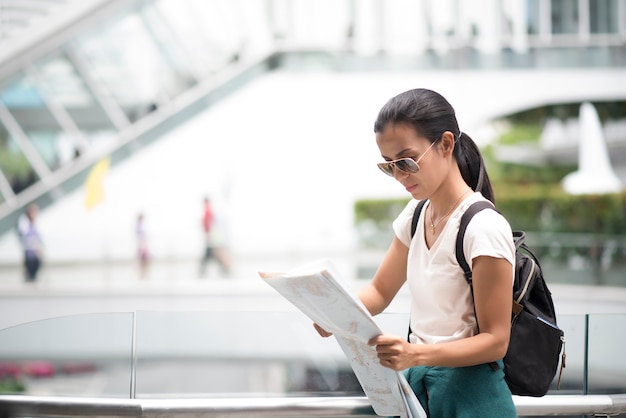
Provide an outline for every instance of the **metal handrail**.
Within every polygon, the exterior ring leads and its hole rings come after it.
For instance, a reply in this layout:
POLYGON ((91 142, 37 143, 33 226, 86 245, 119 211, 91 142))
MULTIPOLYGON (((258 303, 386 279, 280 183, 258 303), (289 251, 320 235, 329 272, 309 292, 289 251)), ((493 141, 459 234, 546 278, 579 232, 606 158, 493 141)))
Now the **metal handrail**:
MULTIPOLYGON (((51 397, 12 395, 0 395, 0 418, 28 416, 51 417, 77 417, 92 416, 118 418, 128 417, 157 418, 170 418, 203 417, 207 418, 228 417, 234 418, 243 417, 267 418, 292 417, 371 417, 376 415, 366 397, 319 397, 235 398, 183 399, 124 399, 100 398, 51 397)), ((540 398, 513 396, 518 415, 533 416, 550 415, 556 416, 571 415, 586 415, 598 417, 615 416, 626 412, 626 394, 611 394, 607 395, 547 395, 540 398)))

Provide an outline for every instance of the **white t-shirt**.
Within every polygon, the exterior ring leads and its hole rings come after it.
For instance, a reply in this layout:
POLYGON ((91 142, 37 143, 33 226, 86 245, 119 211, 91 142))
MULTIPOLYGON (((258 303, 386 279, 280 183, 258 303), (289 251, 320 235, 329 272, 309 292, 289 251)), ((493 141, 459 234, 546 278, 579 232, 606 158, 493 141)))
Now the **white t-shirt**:
MULTIPOLYGON (((411 241, 411 222, 418 200, 411 200, 393 223, 393 228, 397 238, 409 248, 407 268, 407 282, 412 296, 410 321, 411 329, 410 342, 429 344, 456 340, 469 337, 478 333, 471 290, 456 259, 455 252, 455 245, 461 217, 467 208, 473 203, 480 200, 486 200, 481 193, 477 192, 468 196, 461 202, 450 216, 441 233, 431 248, 427 247, 425 239, 424 215, 430 202, 426 203, 421 212, 414 239, 411 241)), ((481 256, 504 258, 510 262, 514 275, 515 249, 510 225, 502 215, 493 210, 484 210, 477 213, 468 225, 464 239, 464 253, 470 267, 474 258, 481 256)))

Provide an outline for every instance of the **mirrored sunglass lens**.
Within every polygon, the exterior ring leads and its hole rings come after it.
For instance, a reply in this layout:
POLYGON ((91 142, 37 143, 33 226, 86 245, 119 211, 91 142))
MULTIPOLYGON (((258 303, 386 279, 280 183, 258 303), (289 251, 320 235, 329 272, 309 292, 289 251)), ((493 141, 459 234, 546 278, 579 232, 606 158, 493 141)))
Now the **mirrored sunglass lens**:
POLYGON ((393 168, 391 163, 379 163, 378 166, 384 173, 390 176, 393 176, 393 168))
POLYGON ((399 169, 405 172, 414 173, 418 171, 418 167, 414 160, 413 160, 409 158, 405 158, 397 161, 395 163, 398 168, 399 169))

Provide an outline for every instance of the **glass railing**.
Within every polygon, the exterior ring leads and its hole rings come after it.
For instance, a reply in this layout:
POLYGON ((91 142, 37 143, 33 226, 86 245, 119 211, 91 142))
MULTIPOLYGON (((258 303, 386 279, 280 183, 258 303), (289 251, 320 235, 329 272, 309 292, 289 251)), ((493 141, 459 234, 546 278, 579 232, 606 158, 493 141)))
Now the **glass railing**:
POLYGON ((134 313, 114 313, 105 313, 65 316, 32 322, 8 328, 0 331, 0 392, 30 395, 62 396, 129 397, 131 392, 131 384, 130 380, 132 364, 134 313))
MULTIPOLYGON (((335 339, 321 339, 313 329, 310 320, 298 312, 146 312, 134 313, 102 313, 75 315, 53 318, 12 327, 0 331, 0 393, 42 396, 106 397, 144 399, 237 397, 362 396, 363 392, 335 339)), ((563 373, 560 390, 556 390, 556 377, 550 395, 572 395, 626 393, 626 364, 621 353, 626 342, 626 314, 598 315, 560 316, 559 325, 565 330, 567 363, 563 373)), ((377 323, 387 332, 405 335, 407 323, 407 314, 394 313, 377 316, 377 323)))

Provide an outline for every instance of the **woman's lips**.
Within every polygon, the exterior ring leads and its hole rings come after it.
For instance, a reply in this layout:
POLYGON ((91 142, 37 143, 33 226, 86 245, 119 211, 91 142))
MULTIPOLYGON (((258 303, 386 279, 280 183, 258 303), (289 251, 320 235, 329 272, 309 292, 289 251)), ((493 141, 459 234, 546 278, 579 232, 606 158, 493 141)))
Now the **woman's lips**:
POLYGON ((417 185, 415 184, 413 185, 405 186, 405 189, 410 193, 416 189, 417 187, 417 185))

